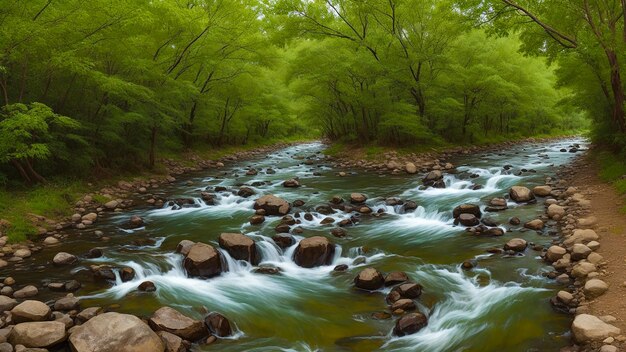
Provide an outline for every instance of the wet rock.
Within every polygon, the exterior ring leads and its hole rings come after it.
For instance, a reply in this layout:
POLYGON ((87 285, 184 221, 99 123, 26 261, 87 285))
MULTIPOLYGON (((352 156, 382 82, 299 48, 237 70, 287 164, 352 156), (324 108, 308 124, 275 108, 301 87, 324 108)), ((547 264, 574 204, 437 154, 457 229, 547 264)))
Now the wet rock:
POLYGON ((534 187, 532 193, 536 196, 541 197, 545 197, 549 196, 552 191, 552 189, 551 187, 546 185, 547 186, 538 186, 534 187))
POLYGON ((454 218, 458 218, 461 214, 471 214, 475 216, 476 218, 480 218, 482 215, 482 213, 479 206, 478 205, 470 204, 463 204, 454 208, 453 212, 453 216, 454 218))
POLYGON ((410 313, 399 318, 396 323, 393 331, 394 335, 399 336, 403 336, 413 334, 418 332, 427 325, 427 319, 425 315, 421 313, 410 313))
POLYGON ((136 215, 132 215, 128 222, 128 224, 129 228, 134 229, 142 227, 145 225, 144 220, 140 217, 136 215))
POLYGON ((391 311, 395 311, 399 309, 403 310, 404 311, 411 311, 416 309, 416 306, 414 301, 410 299, 400 299, 393 303, 391 307, 390 306, 391 311))
POLYGON ((75 310, 79 309, 79 299, 73 296, 73 294, 68 294, 67 296, 57 300, 54 305, 54 310, 59 311, 66 311, 75 310))
POLYGON ((183 240, 177 245, 176 252, 179 253, 180 253, 185 256, 187 255, 195 243, 195 242, 188 240, 183 240))
POLYGON ((405 283, 395 287, 391 292, 397 292, 401 298, 416 299, 420 297, 422 293, 422 286, 416 283, 405 283))
POLYGON ((293 236, 285 234, 278 234, 272 237, 272 238, 276 245, 281 248, 284 249, 288 248, 295 244, 295 240, 293 236))
POLYGON ((144 281, 138 286, 138 290, 142 292, 155 292, 156 290, 156 288, 155 284, 151 281, 144 281))
MULTIPOLYGON (((205 202, 206 205, 215 205, 215 195, 211 193, 207 192, 201 192, 200 195, 201 199, 205 202)), ((215 191, 218 192, 217 187, 215 191)))
POLYGON ((392 286, 406 282, 409 280, 408 276, 405 272, 401 272, 397 271, 395 272, 391 272, 386 275, 385 278, 384 282, 385 286, 392 286))
POLYGON ((256 265, 259 259, 255 242, 249 237, 239 233, 222 233, 219 237, 219 245, 229 253, 232 258, 239 260, 244 260, 256 265))
POLYGON ((263 209, 266 213, 266 215, 283 216, 289 213, 291 206, 288 202, 280 198, 273 195, 265 195, 255 201, 254 209, 263 209))
POLYGON ((216 312, 211 312, 205 319, 205 324, 209 331, 214 335, 220 337, 227 337, 232 335, 232 330, 231 325, 229 321, 226 317, 221 314, 216 312))
POLYGON ((562 258, 567 252, 565 248, 558 246, 552 246, 547 250, 545 258, 549 262, 555 262, 562 258))
POLYGON ((305 205, 306 204, 305 201, 298 199, 292 202, 292 204, 293 207, 301 207, 305 205))
POLYGON ((318 266, 331 264, 335 253, 335 247, 327 238, 319 236, 303 239, 298 245, 295 251, 294 258, 295 263, 302 267, 309 268, 318 266))
POLYGON ((445 183, 444 185, 443 182, 443 175, 441 171, 439 170, 434 170, 430 172, 423 178, 423 184, 426 186, 430 186, 440 188, 445 188, 445 183), (441 187, 442 185, 443 184, 443 187, 441 187))
POLYGON ((109 352, 113 351, 120 352, 164 352, 164 346, 159 336, 145 323, 140 319, 132 315, 122 314, 110 312, 99 315, 91 319, 82 325, 75 328, 69 338, 70 345, 74 352, 109 352))
POLYGON ((509 219, 509 224, 516 226, 521 224, 521 220, 517 217, 513 217, 509 219))
POLYGON ((237 195, 244 198, 247 198, 257 193, 252 189, 253 188, 243 186, 238 190, 237 195))
POLYGON ((275 231, 278 233, 289 233, 291 229, 290 225, 283 223, 281 223, 275 227, 275 231))
POLYGON ((92 267, 93 275, 94 275, 94 279, 98 281, 114 281, 116 278, 115 274, 112 268, 106 265, 100 265, 102 266, 98 266, 92 267))
POLYGON ((510 189, 509 194, 510 198, 514 201, 518 203, 525 203, 534 200, 534 196, 530 189, 520 186, 514 186, 510 189))
POLYGON ((587 298, 592 299, 600 296, 604 294, 609 288, 607 283, 601 280, 597 279, 591 279, 586 282, 584 288, 584 293, 587 298))
POLYGON ((13 308, 11 312, 13 319, 16 323, 23 322, 42 321, 46 320, 50 317, 51 311, 50 307, 43 303, 39 301, 31 300, 26 300, 13 308))
POLYGON ((527 242, 523 239, 517 238, 515 238, 510 240, 505 244, 504 249, 507 250, 512 250, 516 252, 520 252, 524 251, 527 247, 527 242))
POLYGON ((120 268, 119 274, 122 281, 123 282, 127 282, 133 280, 135 277, 135 271, 133 268, 129 267, 125 267, 121 269, 120 268))
POLYGON ((416 202, 409 200, 407 201, 405 201, 402 207, 403 211, 406 213, 411 212, 417 209, 418 206, 416 202))
POLYGON ((539 219, 534 219, 536 220, 532 220, 524 224, 524 227, 529 229, 539 231, 543 229, 544 227, 544 223, 543 221, 539 219))
POLYGON ((493 227, 479 233, 482 236, 495 237, 499 237, 504 235, 504 230, 498 227, 493 227))
POLYGON ((17 324, 12 330, 10 335, 9 340, 13 345, 23 345, 27 347, 38 348, 44 348, 56 345, 65 340, 66 338, 66 327, 64 323, 55 321, 47 321, 45 322, 29 322, 17 324))
POLYGON ((295 188, 300 187, 300 184, 298 180, 294 179, 290 179, 283 182, 283 187, 290 188, 295 188))
POLYGON ((76 280, 68 280, 64 285, 65 291, 72 292, 76 291, 81 288, 82 285, 76 280))
POLYGON ((478 218, 475 216, 476 215, 463 213, 464 214, 460 214, 457 220, 461 225, 466 226, 475 226, 479 224, 480 222, 478 218))
POLYGON ((346 264, 341 264, 336 266, 335 266, 333 270, 339 272, 343 272, 348 270, 349 268, 350 267, 346 264))
POLYGON ((345 229, 341 228, 337 227, 339 228, 335 228, 331 229, 330 233, 335 237, 337 237, 341 238, 346 236, 347 235, 347 231, 345 229))
POLYGON ((365 290, 370 290, 370 291, 379 289, 383 287, 385 283, 385 280, 382 274, 377 270, 373 268, 366 268, 357 275, 354 280, 355 287, 365 290))
POLYGON ((189 276, 196 277, 204 277, 206 278, 215 276, 221 274, 222 270, 221 257, 220 253, 212 246, 200 242, 193 245, 184 260, 183 264, 189 276))
POLYGON ((367 198, 364 194, 360 193, 352 193, 350 196, 350 202, 353 204, 360 204, 364 203, 367 199, 367 198))
POLYGON ((265 223, 265 217, 262 215, 255 215, 250 218, 250 224, 253 225, 258 225, 263 223, 264 221, 265 223))
POLYGON ((103 256, 103 251, 99 248, 91 248, 86 255, 86 257, 91 259, 95 258, 99 258, 103 256))
POLYGON ((186 352, 187 348, 185 344, 183 339, 175 335, 165 331, 158 331, 157 334, 162 340, 165 347, 165 352, 186 352))
POLYGON ((601 341, 606 338, 616 336, 622 333, 620 329, 604 322, 595 316, 587 314, 580 314, 576 316, 572 325, 572 331, 576 342, 581 343, 588 343, 594 341, 601 341))
POLYGON ((192 319, 184 315, 171 307, 163 307, 158 309, 149 320, 149 324, 152 329, 156 331, 166 331, 187 340, 194 341, 206 336, 208 333, 202 321, 192 319))
POLYGON ((281 273, 281 269, 272 265, 263 265, 256 268, 252 272, 267 275, 277 275, 281 273))

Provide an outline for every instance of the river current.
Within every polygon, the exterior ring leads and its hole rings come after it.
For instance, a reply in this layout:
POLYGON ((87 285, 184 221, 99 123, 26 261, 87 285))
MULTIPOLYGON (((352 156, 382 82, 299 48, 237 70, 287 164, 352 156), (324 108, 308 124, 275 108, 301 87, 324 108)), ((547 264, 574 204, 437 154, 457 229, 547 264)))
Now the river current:
MULTIPOLYGON (((523 351, 555 351, 569 343, 570 317, 553 311, 548 300, 559 290, 558 284, 542 276, 551 269, 530 246, 522 255, 489 254, 488 249, 503 246, 509 239, 519 237, 540 246, 549 246, 558 233, 551 221, 543 232, 525 230, 508 222, 512 216, 519 217, 523 223, 543 214, 543 198, 537 204, 521 205, 509 201, 509 210, 485 214, 507 232, 503 237, 495 238, 473 236, 453 223, 452 208, 463 203, 480 204, 483 209, 491 198, 505 196, 512 185, 531 187, 544 184, 546 177, 553 177, 558 166, 569 163, 576 154, 560 151, 582 140, 573 139, 520 145, 498 151, 452 158, 457 172, 445 174, 446 189, 424 188, 421 175, 382 175, 372 172, 334 169, 322 152, 325 145, 318 143, 303 144, 276 151, 262 158, 233 162, 221 169, 212 169, 190 175, 156 192, 166 198, 194 198, 197 205, 180 209, 141 206, 125 213, 109 213, 89 229, 67 240, 61 248, 46 249, 31 263, 12 273, 19 283, 66 280, 76 276, 84 285, 78 293, 84 306, 113 306, 116 311, 148 316, 161 306, 168 305, 200 320, 207 310, 221 312, 236 325, 236 335, 211 345, 193 347, 198 351, 523 351), (317 235, 326 236, 337 245, 332 265, 308 269, 297 266, 291 259, 297 244, 282 251, 272 240, 281 217, 268 217, 262 225, 249 224, 255 198, 271 193, 288 201, 303 200, 305 205, 292 211, 311 212, 313 220, 300 219, 303 232, 294 236, 298 239, 317 235), (257 273, 249 263, 234 260, 223 250, 222 255, 228 263, 229 271, 209 280, 188 278, 182 266, 182 256, 175 253, 176 244, 185 239, 209 243, 218 248, 217 239, 222 232, 241 232, 254 239, 262 256, 261 266, 276 266, 282 271, 277 275, 257 273), (352 282, 358 271, 372 266, 384 272, 405 271, 411 279, 423 285, 423 294, 417 302, 419 310, 428 316, 428 325, 416 334, 395 338, 392 333, 396 317, 381 319, 376 313, 389 309, 384 299, 389 289, 367 292, 356 290, 352 282), (314 212, 316 205, 325 204, 336 194, 347 200, 353 191, 368 195, 367 204, 381 216, 361 216, 357 225, 346 227, 347 238, 334 238, 329 231, 336 225, 322 225, 321 221, 328 216, 314 212), (131 281, 102 285, 89 280, 89 265, 104 264, 133 267, 137 276, 131 281), (105 256, 94 259, 81 258, 80 264, 70 269, 44 265, 60 250, 79 255, 94 247, 102 248, 105 256), (256 196, 244 198, 230 192, 218 193, 215 205, 206 205, 200 198, 200 192, 220 186, 235 190, 244 184, 253 186, 256 196), (414 212, 404 212, 401 206, 387 206, 384 201, 388 196, 415 201, 419 207, 414 212), (146 227, 128 231, 122 226, 132 214, 145 219, 146 227), (137 286, 145 280, 154 282, 158 290, 153 293, 138 293, 137 286), (302 188, 284 188, 282 181, 298 177, 302 188), (474 259, 478 264, 473 270, 462 270, 461 262, 474 259), (101 230, 110 240, 104 243, 92 233, 101 230), (332 271, 339 264, 349 265, 346 272, 332 271), (245 176, 248 168, 259 170, 256 176, 245 176), (347 171, 347 177, 337 176, 339 171, 347 171), (268 168, 275 170, 273 174, 265 173, 268 168)), ((339 221, 354 215, 338 212, 330 216, 339 221)))

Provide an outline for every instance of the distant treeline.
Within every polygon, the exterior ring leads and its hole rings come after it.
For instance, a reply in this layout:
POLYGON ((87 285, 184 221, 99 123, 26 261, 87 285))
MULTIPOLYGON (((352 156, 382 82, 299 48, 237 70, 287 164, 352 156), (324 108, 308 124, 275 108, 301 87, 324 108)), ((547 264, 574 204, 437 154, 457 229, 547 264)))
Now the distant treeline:
POLYGON ((498 2, 485 10, 485 2, 425 0, 354 1, 342 0, 206 0, 166 1, 131 0, 115 2, 101 0, 33 1, 0 0, 0 183, 20 179, 29 183, 44 182, 51 174, 91 174, 94 170, 153 167, 159 152, 277 140, 299 136, 324 136, 332 139, 396 145, 432 144, 441 142, 466 143, 583 129, 586 115, 605 116, 610 109, 597 82, 607 82, 605 64, 578 53, 583 49, 554 49, 555 33, 538 31, 530 24, 520 28, 514 21, 520 10, 494 18, 488 12, 506 4, 498 2), (486 22, 477 30, 476 21, 486 22), (548 67, 547 59, 558 60, 548 67))

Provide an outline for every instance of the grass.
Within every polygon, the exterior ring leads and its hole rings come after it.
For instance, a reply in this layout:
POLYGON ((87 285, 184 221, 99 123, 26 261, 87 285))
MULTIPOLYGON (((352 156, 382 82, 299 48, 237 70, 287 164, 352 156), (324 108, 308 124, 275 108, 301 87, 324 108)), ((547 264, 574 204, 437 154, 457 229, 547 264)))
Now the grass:
POLYGON ((0 190, 0 219, 4 219, 9 221, 10 225, 4 232, 9 238, 9 242, 17 242, 25 240, 33 236, 37 233, 37 229, 32 220, 33 215, 38 215, 52 219, 56 219, 71 215, 74 202, 83 194, 87 191, 86 185, 80 181, 73 182, 63 182, 53 183, 35 188, 31 189, 22 189, 0 190))

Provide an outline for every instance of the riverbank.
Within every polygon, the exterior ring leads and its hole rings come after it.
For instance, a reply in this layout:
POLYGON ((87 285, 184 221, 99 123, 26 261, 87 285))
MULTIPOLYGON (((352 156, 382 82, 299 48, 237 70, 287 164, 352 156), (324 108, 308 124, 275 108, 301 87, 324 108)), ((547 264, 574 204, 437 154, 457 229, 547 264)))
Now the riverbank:
MULTIPOLYGON (((596 150, 591 150, 564 171, 563 175, 582 197, 576 225, 581 228, 588 229, 597 232, 599 245, 595 252, 599 255, 597 279, 607 284, 594 294, 588 289, 589 283, 579 282, 574 289, 579 292, 579 297, 584 297, 576 309, 576 315, 589 314, 620 329, 622 333, 626 332, 626 250, 626 216, 624 212, 625 198, 621 186, 623 181, 622 172, 626 172, 622 161, 612 160, 610 156, 596 150)), ((622 335, 611 335, 594 341, 586 346, 585 351, 600 351, 604 352, 621 351, 625 346, 626 337, 622 335)))
POLYGON ((170 154, 159 160, 154 170, 141 170, 134 172, 127 172, 110 170, 97 176, 91 176, 81 179, 72 179, 56 181, 30 188, 22 187, 0 188, 0 236, 7 236, 0 241, 14 244, 34 239, 38 236, 54 235, 55 231, 67 228, 65 222, 71 220, 72 215, 86 208, 96 209, 112 200, 118 200, 122 205, 121 209, 130 205, 121 201, 133 193, 140 192, 142 188, 149 189, 156 189, 164 184, 171 183, 176 177, 208 168, 221 167, 226 163, 273 151, 290 145, 307 142, 304 140, 292 141, 219 148, 189 151, 178 154, 170 154))

